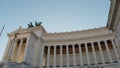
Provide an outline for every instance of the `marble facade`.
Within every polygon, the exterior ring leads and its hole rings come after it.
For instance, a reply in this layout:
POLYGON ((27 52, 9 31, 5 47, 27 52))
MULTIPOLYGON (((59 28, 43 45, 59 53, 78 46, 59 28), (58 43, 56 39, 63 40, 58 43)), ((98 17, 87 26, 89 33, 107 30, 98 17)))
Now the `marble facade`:
POLYGON ((120 68, 120 24, 120 1, 118 0, 111 0, 110 10, 109 13, 107 27, 104 27, 86 30, 80 31, 63 32, 57 33, 48 33, 44 28, 42 25, 34 27, 28 28, 23 28, 21 27, 14 31, 8 34, 9 39, 3 56, 2 61, 0 64, 0 68, 120 68))

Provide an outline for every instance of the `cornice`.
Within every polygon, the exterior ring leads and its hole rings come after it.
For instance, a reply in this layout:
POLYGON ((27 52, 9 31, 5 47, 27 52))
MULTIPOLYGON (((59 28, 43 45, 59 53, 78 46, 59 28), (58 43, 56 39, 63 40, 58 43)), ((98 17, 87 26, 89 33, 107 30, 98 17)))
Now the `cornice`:
POLYGON ((42 37, 44 41, 60 41, 73 40, 80 40, 90 38, 94 38, 106 36, 112 36, 113 34, 114 33, 106 28, 98 28, 96 29, 83 31, 71 32, 66 32, 68 33, 64 32, 66 33, 60 33, 46 34, 42 36, 44 37, 42 37))
POLYGON ((94 38, 106 36, 112 36, 113 34, 113 32, 109 30, 105 27, 98 28, 86 30, 80 31, 65 32, 59 33, 44 33, 42 30, 43 34, 41 37, 39 37, 33 32, 36 31, 37 31, 43 27, 36 27, 34 28, 30 28, 26 29, 20 28, 15 31, 8 34, 8 36, 15 36, 16 33, 21 34, 19 35, 26 34, 31 34, 37 39, 39 39, 45 41, 66 41, 66 40, 70 41, 75 40, 79 40, 91 38, 94 38))
POLYGON ((7 37, 14 36, 16 34, 20 35, 19 34, 21 35, 24 34, 28 34, 32 32, 31 30, 23 29, 17 29, 16 31, 6 34, 9 36, 7 37))
POLYGON ((67 34, 71 34, 75 33, 73 34, 80 33, 86 33, 93 32, 97 32, 103 30, 107 30, 107 28, 105 27, 102 27, 98 28, 90 29, 84 30, 80 30, 67 32, 62 32, 50 33, 45 33, 44 36, 52 35, 50 36, 55 35, 62 35, 67 34))
POLYGON ((114 39, 114 36, 113 36, 109 35, 111 36, 107 36, 95 37, 88 38, 80 39, 71 40, 67 40, 53 41, 44 41, 44 45, 63 45, 70 44, 74 44, 87 43, 94 42, 98 42, 106 40, 114 39))
POLYGON ((94 39, 96 38, 107 37, 105 38, 110 37, 114 38, 113 33, 112 33, 110 34, 97 35, 84 37, 79 37, 69 38, 65 37, 67 38, 58 38, 60 39, 53 38, 55 39, 51 38, 47 39, 43 38, 44 41, 47 42, 57 42, 66 41, 70 41, 81 40, 94 39))
POLYGON ((8 33, 9 38, 10 36, 14 36, 16 33, 19 34, 25 34, 32 33, 32 32, 41 30, 45 33, 47 33, 45 29, 44 30, 43 26, 37 26, 39 27, 26 28, 27 29, 21 28, 21 27, 14 31, 10 33, 8 33))

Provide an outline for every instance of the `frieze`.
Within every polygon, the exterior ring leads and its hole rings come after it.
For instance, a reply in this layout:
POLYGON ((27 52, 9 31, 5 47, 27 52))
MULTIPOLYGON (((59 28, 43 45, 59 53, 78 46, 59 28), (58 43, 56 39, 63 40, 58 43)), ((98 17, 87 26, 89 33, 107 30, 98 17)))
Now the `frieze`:
POLYGON ((89 38, 83 39, 79 40, 81 39, 72 40, 68 40, 54 41, 44 41, 44 45, 56 45, 54 46, 59 45, 63 45, 76 44, 87 43, 89 43, 92 42, 90 43, 94 42, 98 42, 106 40, 111 40, 109 39, 113 40, 115 38, 112 36, 103 36, 103 37, 89 38))
POLYGON ((87 30, 88 32, 85 31, 85 33, 80 31, 78 32, 72 32, 66 33, 62 33, 58 34, 60 33, 56 33, 54 34, 55 33, 51 34, 43 35, 43 37, 42 37, 44 41, 58 41, 65 40, 63 41, 68 40, 78 40, 90 38, 94 38, 108 36, 112 36, 113 34, 113 32, 108 30, 109 29, 103 28, 104 29, 100 28, 100 30, 98 29, 99 30, 95 29, 97 30, 91 30, 93 31, 89 30, 91 31, 87 30), (102 30, 101 31, 101 29, 102 29, 102 30))
POLYGON ((20 28, 15 31, 8 34, 8 36, 14 36, 15 33, 25 34, 30 33, 37 31, 41 30, 40 29, 44 30, 42 31, 43 33, 42 37, 37 37, 43 40, 45 42, 51 42, 52 41, 53 42, 66 41, 81 40, 85 39, 86 41, 86 39, 97 38, 108 36, 106 37, 114 35, 113 34, 113 32, 109 30, 105 27, 97 28, 88 30, 78 31, 67 32, 55 33, 49 33, 45 32, 45 29, 44 28, 40 26, 40 27, 27 28, 27 29, 20 28))

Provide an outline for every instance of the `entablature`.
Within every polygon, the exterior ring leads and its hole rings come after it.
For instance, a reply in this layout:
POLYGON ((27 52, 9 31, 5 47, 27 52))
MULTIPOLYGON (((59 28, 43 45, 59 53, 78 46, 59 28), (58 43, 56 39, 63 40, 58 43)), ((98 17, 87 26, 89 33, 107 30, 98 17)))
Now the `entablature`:
POLYGON ((78 39, 78 40, 90 38, 95 38, 99 37, 112 36, 113 34, 114 33, 106 28, 97 28, 95 29, 94 29, 82 31, 69 32, 61 33, 54 33, 48 34, 44 34, 42 38, 43 38, 44 41, 60 41, 65 40, 63 41, 68 40, 74 40, 78 39))

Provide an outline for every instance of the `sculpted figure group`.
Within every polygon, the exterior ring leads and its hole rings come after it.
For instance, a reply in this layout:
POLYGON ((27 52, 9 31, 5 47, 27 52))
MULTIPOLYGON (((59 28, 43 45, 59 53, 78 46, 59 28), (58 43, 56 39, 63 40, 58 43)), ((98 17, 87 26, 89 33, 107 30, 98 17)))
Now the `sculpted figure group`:
MULTIPOLYGON (((41 26, 42 22, 39 22, 35 21, 35 26, 41 26)), ((33 23, 31 21, 29 25, 28 23, 28 28, 30 28, 34 27, 33 23)))

